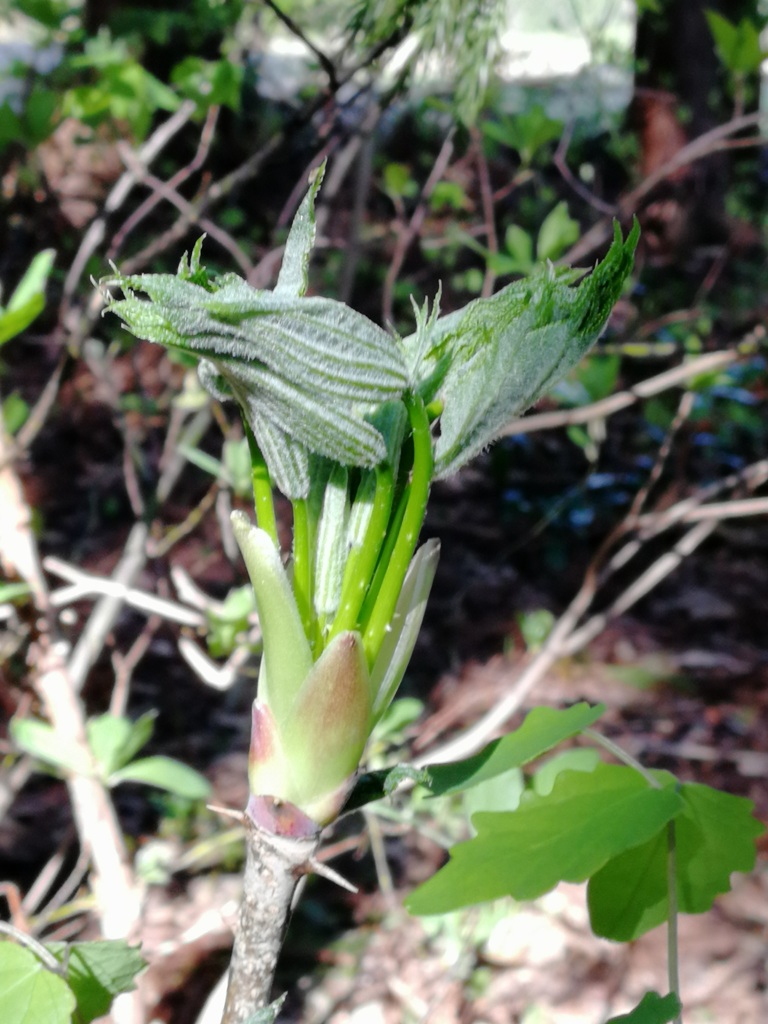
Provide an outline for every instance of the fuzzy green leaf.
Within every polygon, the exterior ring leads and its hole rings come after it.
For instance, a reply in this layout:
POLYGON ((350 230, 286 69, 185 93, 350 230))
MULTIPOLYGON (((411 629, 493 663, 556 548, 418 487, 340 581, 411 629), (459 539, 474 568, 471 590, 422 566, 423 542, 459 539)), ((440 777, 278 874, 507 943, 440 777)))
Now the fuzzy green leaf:
POLYGON ((453 848, 449 863, 409 898, 407 906, 416 914, 435 914, 508 895, 518 899, 535 899, 562 881, 583 882, 619 853, 649 840, 682 808, 682 801, 672 788, 655 789, 641 775, 628 767, 601 764, 594 772, 567 771, 558 776, 551 794, 544 796, 528 792, 515 812, 477 813, 472 820, 478 836, 453 848))
POLYGON ((325 162, 313 172, 310 186, 292 222, 286 243, 280 271, 274 293, 295 297, 299 297, 305 294, 308 283, 308 268, 316 232, 315 203, 325 172, 325 162))
MULTIPOLYGON (((614 241, 604 261, 577 287, 568 287, 573 273, 556 271, 551 265, 525 280, 514 283, 490 298, 477 300, 429 326, 429 348, 414 371, 420 393, 427 403, 440 396, 444 404, 435 452, 436 476, 449 476, 499 436, 508 422, 535 402, 580 360, 601 332, 630 271, 639 230, 636 224, 625 242, 617 224, 614 241)), ((407 358, 413 367, 415 350, 423 346, 422 324, 419 332, 404 340, 407 358)))
POLYGON ((235 275, 226 275, 213 283, 200 265, 197 246, 189 263, 183 261, 178 275, 117 276, 111 283, 122 287, 125 298, 111 300, 108 306, 136 336, 199 356, 201 382, 217 399, 234 398, 252 429, 275 480, 292 497, 308 496, 307 452, 324 455, 343 465, 372 467, 386 458, 385 440, 367 418, 379 403, 399 398, 406 384, 405 362, 396 340, 361 314, 338 302, 323 298, 301 298, 288 292, 302 287, 308 226, 303 226, 290 244, 291 265, 276 292, 257 291, 235 275), (287 440, 294 448, 286 465, 282 457, 287 440))
MULTIPOLYGON (((755 840, 765 829, 753 816, 752 802, 699 784, 683 784, 678 791, 684 807, 675 820, 677 895, 679 911, 687 913, 700 913, 710 909, 716 896, 730 889, 730 876, 734 871, 747 872, 754 867, 756 853, 755 840)), ((666 829, 643 844, 616 856, 591 878, 588 887, 588 902, 592 927, 596 934, 618 941, 630 941, 665 921, 668 915, 667 867, 668 846, 667 834, 666 829)))
POLYGON ((429 788, 435 796, 459 792, 534 760, 558 744, 589 727, 600 717, 605 709, 604 705, 591 706, 582 702, 565 709, 539 707, 532 709, 518 729, 490 743, 477 754, 463 760, 446 764, 428 766, 427 770, 431 779, 429 788))

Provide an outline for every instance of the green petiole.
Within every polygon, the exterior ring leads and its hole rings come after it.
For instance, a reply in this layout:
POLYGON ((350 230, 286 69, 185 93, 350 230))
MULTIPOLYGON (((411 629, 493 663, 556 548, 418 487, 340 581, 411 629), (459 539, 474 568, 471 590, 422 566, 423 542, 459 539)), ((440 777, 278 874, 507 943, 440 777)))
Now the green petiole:
POLYGON ((385 633, 389 627, 409 564, 414 553, 425 514, 433 468, 433 454, 429 420, 422 399, 417 395, 405 395, 404 400, 412 428, 413 460, 410 483, 405 489, 402 501, 402 522, 393 522, 390 536, 397 536, 389 556, 387 544, 381 554, 379 565, 384 570, 379 587, 375 576, 363 609, 363 621, 368 616, 364 631, 363 640, 368 664, 372 665, 379 650, 385 633))
POLYGON ((329 640, 342 631, 353 630, 357 627, 361 609, 374 574, 381 549, 386 537, 392 507, 394 491, 394 479, 392 465, 382 464, 376 468, 376 487, 371 515, 362 544, 351 551, 345 568, 340 607, 330 631, 329 640))
POLYGON ((297 499, 292 502, 293 512, 293 590, 304 630, 313 652, 317 653, 317 633, 313 605, 313 557, 310 539, 308 504, 305 499, 297 499))
POLYGON ((252 484, 254 497, 254 503, 257 525, 269 535, 279 550, 279 545, 271 479, 267 465, 251 429, 244 420, 244 426, 248 442, 251 465, 252 484))

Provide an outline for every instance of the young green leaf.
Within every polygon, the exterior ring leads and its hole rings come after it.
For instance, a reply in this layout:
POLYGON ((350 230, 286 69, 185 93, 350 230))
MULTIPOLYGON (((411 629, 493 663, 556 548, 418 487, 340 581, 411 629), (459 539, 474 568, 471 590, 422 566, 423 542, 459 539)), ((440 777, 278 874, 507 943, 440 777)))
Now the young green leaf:
POLYGON ((76 999, 66 981, 41 963, 32 951, 5 939, 0 942, 0 1008, 4 1024, 71 1024, 72 1015, 76 1007, 76 999))
POLYGON ((132 722, 127 718, 106 714, 90 719, 87 724, 87 734, 89 745, 104 778, 123 766, 147 743, 152 734, 156 713, 150 712, 140 717, 136 722, 132 722))
POLYGON ((670 993, 663 997, 654 992, 647 992, 637 1007, 628 1013, 611 1018, 606 1024, 670 1024, 678 1018, 682 1008, 680 1001, 674 993, 670 993))
POLYGON ((310 186, 292 222, 285 248, 279 276, 274 290, 276 294, 298 297, 305 295, 308 283, 308 268, 316 232, 315 203, 325 172, 325 161, 312 174, 310 186))
MULTIPOLYGON (((431 326, 429 348, 415 372, 419 391, 427 404, 439 396, 444 405, 435 452, 436 476, 448 476, 497 438, 509 421, 530 406, 581 359, 600 333, 630 271, 639 230, 636 224, 624 242, 617 224, 614 242, 604 260, 578 287, 568 287, 573 273, 562 273, 549 266, 523 281, 517 281, 492 297, 474 301, 465 308, 440 319, 431 326)), ((418 333, 403 340, 407 358, 413 363, 415 348, 422 344, 418 333)))
POLYGON ((568 247, 574 244, 579 237, 580 229, 578 222, 571 218, 568 211, 568 204, 564 201, 560 201, 547 215, 541 225, 537 240, 537 259, 541 261, 558 259, 568 247))
POLYGON ((56 255, 53 249, 42 250, 35 256, 5 307, 0 306, 0 346, 18 334, 29 326, 43 310, 45 302, 45 287, 56 255))
POLYGON ((461 761, 426 767, 431 780, 428 788, 437 796, 459 792, 534 760, 558 744, 589 727, 601 716, 606 707, 601 704, 594 707, 582 702, 565 709, 539 707, 532 709, 518 729, 490 743, 477 754, 461 761))
POLYGON ((516 899, 535 899, 562 881, 583 882, 619 853, 649 840, 681 810, 682 802, 672 788, 655 789, 641 775, 628 767, 602 764, 592 773, 570 771, 560 774, 548 797, 526 792, 518 810, 507 813, 477 813, 472 820, 478 836, 453 848, 450 862, 407 900, 408 909, 417 914, 436 914, 511 894, 516 899))
POLYGON ((34 719, 14 717, 10 724, 11 736, 18 747, 44 763, 61 770, 81 774, 90 774, 93 765, 86 749, 69 738, 58 733, 49 724, 34 719))
POLYGON ((302 276, 303 243, 297 237, 289 255, 294 264, 278 292, 257 291, 231 273, 213 283, 199 264, 199 246, 188 263, 183 261, 178 275, 117 276, 109 282, 123 288, 124 299, 110 299, 108 306, 136 336, 199 356, 201 382, 216 398, 235 398, 253 432, 275 478, 290 484, 290 497, 307 497, 306 452, 316 452, 344 465, 373 467, 387 456, 384 440, 367 418, 377 404, 399 398, 407 382, 404 359, 396 340, 361 314, 338 302, 323 298, 302 298, 290 293, 302 276), (297 448, 288 464, 273 466, 274 454, 282 455, 286 437, 297 448))
MULTIPOLYGON (((730 875, 735 871, 748 872, 754 867, 756 852, 755 840, 765 829, 753 816, 753 805, 749 800, 733 796, 699 784, 683 784, 678 790, 684 808, 674 821, 678 910, 685 913, 700 913, 709 909, 717 895, 730 889, 730 875)), ((596 934, 618 941, 630 941, 665 921, 668 915, 667 863, 668 853, 667 834, 664 830, 641 845, 620 853, 591 878, 588 887, 588 902, 592 927, 596 934)))
POLYGON ((211 786, 207 779, 197 771, 173 759, 162 756, 153 756, 134 761, 113 773, 108 780, 111 787, 126 782, 135 782, 153 786, 184 798, 192 800, 205 800, 210 796, 211 786))

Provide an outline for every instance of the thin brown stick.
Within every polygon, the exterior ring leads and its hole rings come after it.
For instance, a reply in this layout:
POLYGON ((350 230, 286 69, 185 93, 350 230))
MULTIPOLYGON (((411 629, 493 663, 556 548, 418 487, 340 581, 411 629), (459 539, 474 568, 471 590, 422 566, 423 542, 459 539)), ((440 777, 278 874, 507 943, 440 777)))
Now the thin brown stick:
POLYGON ((539 413, 512 421, 501 433, 501 437, 514 436, 545 430, 584 424, 613 415, 641 401, 683 384, 692 377, 728 366, 743 357, 743 352, 738 348, 704 354, 663 372, 626 390, 618 392, 602 400, 579 408, 539 413))
MULTIPOLYGON (((204 165, 211 147, 220 110, 217 105, 208 109, 196 152, 191 162, 176 172, 167 183, 169 188, 176 190, 204 165)), ((127 238, 156 207, 163 197, 160 192, 155 191, 145 199, 117 230, 107 251, 105 259, 109 262, 115 260, 127 238)))
POLYGON ((392 259, 388 268, 383 287, 382 310, 383 320, 386 324, 392 322, 394 288, 408 249, 420 230, 426 215, 428 201, 436 185, 440 181, 448 166, 454 150, 453 140, 456 129, 452 128, 445 139, 422 191, 410 221, 400 232, 392 259))
POLYGON ((231 255, 246 277, 253 271, 252 264, 234 238, 208 218, 199 213, 192 202, 183 197, 174 187, 151 174, 136 158, 129 146, 118 146, 119 151, 126 166, 132 169, 137 180, 151 189, 153 193, 175 206, 185 218, 188 226, 197 223, 210 237, 216 241, 231 255))
MULTIPOLYGON (((636 186, 622 198, 618 213, 621 218, 628 217, 636 211, 645 197, 659 184, 679 170, 716 152, 733 147, 735 141, 729 137, 749 128, 759 126, 764 115, 759 112, 737 117, 704 133, 681 148, 674 156, 636 186)), ((610 218, 604 218, 582 236, 580 240, 562 257, 561 262, 571 265, 583 259, 604 244, 611 235, 610 218)), ((765 139, 762 134, 755 139, 749 139, 750 146, 764 144, 765 139)))
MULTIPOLYGON (((477 128, 473 126, 471 133, 477 169, 487 248, 491 257, 498 255, 499 249, 498 237, 496 228, 494 204, 489 169, 482 143, 482 135, 477 128)), ((481 292, 481 297, 488 297, 492 295, 496 279, 496 274, 491 265, 492 260, 487 260, 481 292)))
POLYGON ((612 217, 617 214, 617 207, 613 204, 608 203, 601 199, 589 190, 571 171, 566 162, 567 154, 573 134, 573 121, 566 126, 553 156, 553 162, 563 179, 577 195, 595 209, 602 213, 612 217))
MULTIPOLYGON (((712 506, 703 503, 715 493, 745 485, 753 489, 768 481, 768 460, 762 460, 699 491, 667 511, 639 518, 637 525, 644 529, 608 561, 610 546, 626 531, 623 523, 602 546, 590 565, 579 590, 557 622, 542 648, 525 667, 508 694, 473 725, 458 736, 418 758, 415 765, 442 763, 470 756, 480 749, 519 711, 534 688, 560 658, 574 655, 596 637, 612 619, 624 613, 672 572, 715 531, 721 520, 718 516, 698 513, 712 506), (683 521, 693 522, 693 526, 620 594, 606 610, 593 614, 587 621, 581 622, 606 580, 635 556, 647 541, 683 521)), ((758 502, 740 503, 743 514, 764 514, 766 502, 760 498, 758 502)))

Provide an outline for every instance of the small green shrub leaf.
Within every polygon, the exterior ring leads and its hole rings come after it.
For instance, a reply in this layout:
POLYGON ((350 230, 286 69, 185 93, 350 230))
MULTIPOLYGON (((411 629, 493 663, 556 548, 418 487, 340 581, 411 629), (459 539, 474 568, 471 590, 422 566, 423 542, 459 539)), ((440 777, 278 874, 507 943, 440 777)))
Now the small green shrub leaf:
MULTIPOLYGON (((46 946, 59 960, 66 963, 66 979, 77 1001, 77 1024, 88 1024, 95 1019, 107 1015, 114 996, 135 989, 134 978, 147 965, 137 947, 132 947, 122 940, 110 940, 77 943, 68 947, 63 943, 51 943, 46 946)), ((48 1021, 48 1017, 40 1017, 40 1021, 48 1021)))
POLYGON ((516 812, 478 813, 471 819, 478 836, 453 848, 449 863, 409 898, 407 905, 414 914, 435 914, 508 895, 518 899, 535 899, 562 881, 583 882, 619 853, 647 841, 681 810, 682 802, 672 786, 655 789, 638 773, 627 767, 601 764, 594 772, 562 772, 548 796, 527 792, 516 812))
POLYGON ((434 795, 443 795, 461 791, 534 760, 564 740, 570 738, 594 723, 604 711, 604 705, 592 706, 583 702, 566 709, 538 707, 529 712, 521 726, 513 732, 493 741, 477 754, 457 762, 427 767, 431 781, 429 787, 434 795))
POLYGON ((4 939, 0 943, 0 1008, 3 1024, 70 1024, 76 1005, 76 999, 65 980, 44 966, 32 951, 4 939))
POLYGON ((87 724, 87 735, 91 750, 105 778, 127 763, 144 746, 151 736, 154 725, 155 713, 149 713, 140 717, 136 722, 132 722, 127 718, 106 714, 90 719, 87 724))
MULTIPOLYGON (((700 913, 709 909, 717 895, 730 890, 730 873, 751 871, 754 866, 756 854, 755 839, 765 830, 753 815, 752 802, 699 784, 683 784, 679 791, 683 807, 674 824, 677 873, 677 898, 679 911, 687 913, 700 913)), ((668 845, 667 831, 663 831, 643 844, 627 850, 612 859, 589 880, 588 903, 592 927, 596 934, 618 941, 630 941, 665 921, 668 915, 667 868, 668 845)))
POLYGON ((92 768, 91 761, 86 749, 75 742, 57 732, 47 723, 32 719, 23 719, 16 717, 11 720, 10 727, 11 736, 18 747, 44 763, 61 770, 83 774, 89 774, 92 768))
POLYGON ((135 782, 153 786, 189 800, 203 800, 209 798, 211 787, 207 779, 197 771, 173 759, 162 756, 153 756, 135 761, 113 773, 108 780, 111 787, 123 782, 135 782))
POLYGON ((670 993, 663 997, 654 992, 647 992, 637 1007, 628 1013, 611 1018, 606 1024, 669 1024, 677 1018, 681 1011, 681 1004, 678 998, 674 993, 670 993))
POLYGON ((4 583, 0 584, 0 602, 9 602, 21 599, 27 597, 31 592, 30 586, 26 583, 4 583))
POLYGON ((537 240, 537 257, 538 261, 554 260, 560 257, 566 249, 576 242, 579 237, 580 229, 578 222, 570 217, 567 203, 563 200, 551 210, 542 223, 537 240))
POLYGON ((27 328, 43 310, 45 301, 45 287, 55 259, 55 251, 51 249, 41 251, 35 256, 5 307, 0 306, 0 346, 27 328))

